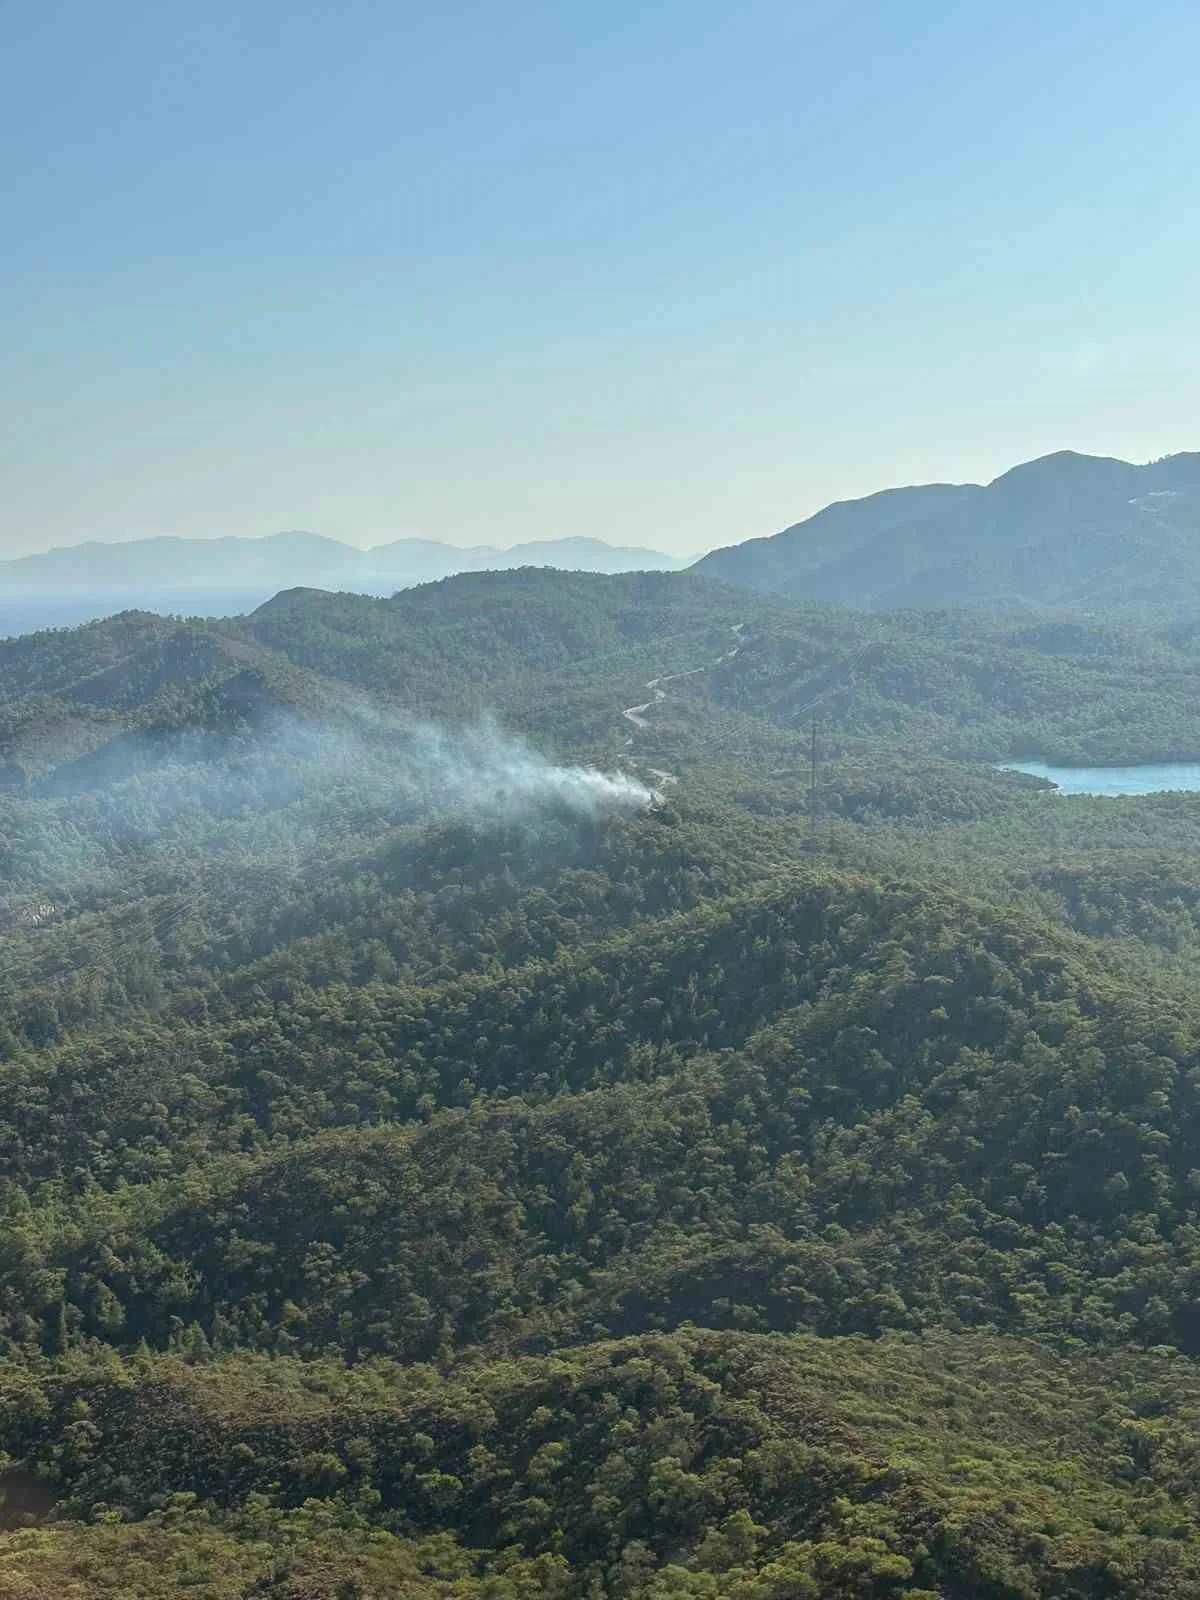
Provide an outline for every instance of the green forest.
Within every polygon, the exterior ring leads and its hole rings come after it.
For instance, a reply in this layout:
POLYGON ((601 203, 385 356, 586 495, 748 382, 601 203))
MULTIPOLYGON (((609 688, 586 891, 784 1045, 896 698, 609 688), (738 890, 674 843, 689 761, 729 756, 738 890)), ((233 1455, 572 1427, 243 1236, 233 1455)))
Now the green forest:
POLYGON ((842 610, 787 602, 683 573, 600 575, 528 570, 465 575, 382 599, 292 589, 245 617, 218 620, 138 614, 0 641, 0 1592, 14 1600, 727 1600, 1185 1600, 1200 1586, 1200 794, 1067 798, 1002 763, 1200 759, 1200 629, 1052 615, 842 610))

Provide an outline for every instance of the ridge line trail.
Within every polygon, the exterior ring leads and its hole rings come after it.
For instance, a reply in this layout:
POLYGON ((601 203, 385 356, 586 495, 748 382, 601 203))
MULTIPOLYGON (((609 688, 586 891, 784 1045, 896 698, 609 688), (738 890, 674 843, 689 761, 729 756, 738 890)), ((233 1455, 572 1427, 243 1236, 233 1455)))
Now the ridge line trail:
MULTIPOLYGON (((661 675, 646 682, 645 688, 651 692, 651 698, 644 703, 624 708, 620 714, 631 723, 635 729, 642 731, 648 730, 650 726, 645 714, 667 697, 664 685, 703 673, 711 667, 728 661, 739 655, 745 622, 729 625, 736 642, 731 648, 709 662, 693 668, 674 673, 661 675)), ((663 784, 673 784, 678 782, 677 776, 657 768, 647 767, 647 772, 663 784)), ((625 748, 631 747, 635 739, 632 733, 625 739, 625 748)))

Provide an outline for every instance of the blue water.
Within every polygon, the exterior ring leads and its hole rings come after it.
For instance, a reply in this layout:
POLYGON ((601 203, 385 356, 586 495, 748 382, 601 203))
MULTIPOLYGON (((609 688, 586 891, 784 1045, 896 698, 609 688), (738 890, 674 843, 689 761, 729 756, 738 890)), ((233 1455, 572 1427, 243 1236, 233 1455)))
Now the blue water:
POLYGON ((1051 766, 1040 762, 1014 762, 1002 764, 1004 770, 1016 771, 1052 781, 1063 795, 1129 796, 1172 791, 1200 791, 1200 762, 1142 765, 1118 767, 1051 766))

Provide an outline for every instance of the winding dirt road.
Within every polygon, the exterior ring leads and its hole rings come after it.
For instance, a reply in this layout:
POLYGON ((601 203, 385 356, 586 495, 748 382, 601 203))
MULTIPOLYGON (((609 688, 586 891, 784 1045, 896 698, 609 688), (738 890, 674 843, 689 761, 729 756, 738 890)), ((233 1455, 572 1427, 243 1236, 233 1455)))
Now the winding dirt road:
MULTIPOLYGON (((684 671, 660 676, 648 681, 645 686, 652 697, 645 702, 623 709, 621 715, 632 724, 635 730, 646 731, 652 726, 645 715, 666 698, 666 689, 662 686, 708 671, 708 664, 684 671)), ((710 665, 719 665, 732 659, 738 655, 745 623, 732 624, 730 630, 737 642, 727 651, 718 656, 710 665)), ((661 785, 678 783, 677 776, 659 769, 646 766, 645 771, 661 785)), ((631 733, 625 740, 626 749, 633 745, 635 736, 631 733)))

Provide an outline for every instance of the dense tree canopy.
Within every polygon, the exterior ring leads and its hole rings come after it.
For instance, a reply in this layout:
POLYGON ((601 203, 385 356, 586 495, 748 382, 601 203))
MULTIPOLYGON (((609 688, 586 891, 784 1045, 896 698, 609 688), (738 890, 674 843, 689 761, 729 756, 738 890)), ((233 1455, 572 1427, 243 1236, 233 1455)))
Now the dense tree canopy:
POLYGON ((1197 754, 1195 637, 1080 620, 839 613, 778 603, 683 576, 521 573, 461 578, 382 601, 293 590, 244 620, 190 623, 139 614, 0 644, 0 1591, 16 1596, 565 1597, 952 1600, 1170 1600, 1199 1590, 1195 1427, 1200 1396, 1200 880, 1200 798, 1067 801, 989 763, 1007 755, 1139 759, 1197 754))

